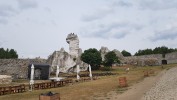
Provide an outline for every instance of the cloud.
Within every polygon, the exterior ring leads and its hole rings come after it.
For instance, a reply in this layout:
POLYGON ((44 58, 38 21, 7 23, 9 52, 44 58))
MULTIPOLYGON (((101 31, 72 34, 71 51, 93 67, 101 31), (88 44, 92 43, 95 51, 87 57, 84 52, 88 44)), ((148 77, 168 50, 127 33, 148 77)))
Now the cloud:
POLYGON ((0 5, 0 15, 1 19, 3 17, 9 17, 14 15, 18 12, 16 10, 9 5, 0 5))
POLYGON ((94 10, 94 12, 92 13, 88 13, 83 15, 81 18, 82 21, 89 22, 97 20, 100 20, 108 16, 110 16, 115 13, 117 9, 120 9, 116 7, 130 7, 134 5, 129 1, 121 0, 118 1, 114 1, 109 4, 106 5, 101 8, 94 10))
POLYGON ((0 19, 0 24, 7 24, 7 19, 1 18, 0 19))
POLYGON ((112 6, 115 7, 130 7, 134 5, 131 3, 131 2, 123 0, 119 1, 113 2, 112 6))
POLYGON ((23 12, 21 11, 31 8, 35 8, 37 7, 37 3, 33 0, 14 0, 13 3, 9 2, 4 3, 6 4, 1 4, 0 7, 0 24, 7 24, 10 17, 16 16, 17 15, 21 13, 23 12))
POLYGON ((1 36, 0 41, 0 47, 4 45, 7 41, 5 41, 1 36))
POLYGON ((33 0, 18 0, 19 7, 22 11, 23 10, 31 8, 35 8, 39 5, 36 4, 38 3, 33 0))
POLYGON ((13 16, 17 14, 18 13, 17 9, 14 8, 10 5, 0 5, 0 24, 7 24, 8 22, 8 18, 13 16))
POLYGON ((173 28, 168 30, 157 32, 154 36, 149 39, 154 42, 156 41, 167 40, 173 40, 177 38, 177 27, 175 28, 173 28))
POLYGON ((113 9, 108 7, 104 7, 102 8, 98 10, 97 10, 91 14, 84 14, 81 18, 81 20, 87 22, 94 21, 99 19, 99 20, 107 16, 113 12, 113 9))
POLYGON ((139 5, 140 3, 140 8, 144 9, 157 10, 169 9, 174 8, 176 9, 177 8, 176 4, 177 6, 177 1, 175 0, 140 0, 140 1, 139 5))
POLYGON ((124 37, 130 33, 131 32, 126 31, 128 32, 125 31, 125 32, 122 31, 121 33, 117 33, 113 35, 113 38, 118 39, 124 38, 124 37))
POLYGON ((139 31, 141 28, 141 26, 136 24, 132 24, 127 22, 111 22, 108 24, 99 24, 95 26, 87 27, 85 27, 87 28, 80 33, 82 33, 81 35, 85 37, 89 37, 102 38, 106 39, 110 38, 114 38, 119 39, 123 38, 127 35, 133 32, 134 30, 139 31))

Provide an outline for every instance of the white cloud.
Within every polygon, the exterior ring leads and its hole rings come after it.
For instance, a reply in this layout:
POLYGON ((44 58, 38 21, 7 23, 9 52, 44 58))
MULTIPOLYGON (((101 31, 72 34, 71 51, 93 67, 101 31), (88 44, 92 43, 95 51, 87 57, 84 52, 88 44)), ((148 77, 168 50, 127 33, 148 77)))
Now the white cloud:
POLYGON ((0 24, 7 24, 9 19, 10 18, 17 15, 21 13, 22 10, 25 10, 31 8, 35 8, 37 7, 37 3, 33 0, 15 0, 12 2, 8 2, 8 1, 0 5, 0 24))
POLYGON ((94 13, 90 14, 85 14, 82 16, 82 20, 88 22, 92 21, 99 20, 107 16, 112 13, 113 13, 113 9, 109 7, 102 7, 102 8, 95 11, 94 13))
POLYGON ((167 1, 169 0, 108 0, 97 0, 93 1, 87 0, 78 0, 74 1, 68 0, 61 1, 57 0, 0 0, 0 27, 1 31, 0 36, 3 36, 3 39, 9 41, 3 44, 3 47, 13 48, 19 52, 20 56, 27 57, 30 55, 45 57, 45 58, 55 50, 59 50, 61 46, 68 50, 68 45, 65 40, 67 34, 73 32, 79 35, 80 43, 80 47, 83 49, 93 48, 98 48, 98 49, 102 46, 107 46, 111 49, 126 50, 131 52, 135 52, 139 49, 148 48, 164 45, 176 47, 174 46, 177 45, 176 29, 177 25, 176 22, 177 18, 176 9, 177 1, 175 0, 167 1), (33 47, 33 50, 30 48, 33 47))
POLYGON ((12 16, 17 13, 17 11, 9 5, 0 5, 0 17, 7 17, 12 16))
POLYGON ((175 28, 173 28, 166 30, 158 32, 152 37, 150 38, 152 41, 156 41, 167 40, 172 40, 177 39, 177 27, 175 28))
POLYGON ((19 8, 22 10, 32 8, 36 8, 38 6, 37 2, 34 1, 36 0, 18 0, 19 8))
POLYGON ((144 9, 157 10, 171 9, 175 8, 176 9, 177 8, 176 4, 177 6, 177 1, 175 0, 140 0, 140 8, 144 9))
POLYGON ((113 7, 132 7, 134 5, 128 0, 117 0, 119 1, 114 1, 112 4, 113 7))

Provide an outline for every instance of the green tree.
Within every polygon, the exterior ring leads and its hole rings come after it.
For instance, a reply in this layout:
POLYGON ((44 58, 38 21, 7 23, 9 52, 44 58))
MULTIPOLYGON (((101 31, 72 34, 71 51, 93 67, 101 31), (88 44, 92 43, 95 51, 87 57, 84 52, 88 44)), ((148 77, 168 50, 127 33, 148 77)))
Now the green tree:
POLYGON ((83 54, 82 52, 81 59, 82 61, 86 63, 90 64, 93 70, 96 70, 100 68, 100 65, 102 61, 101 54, 97 49, 93 48, 90 49, 86 50, 85 50, 83 54))
POLYGON ((7 59, 11 58, 9 53, 9 49, 7 48, 5 52, 5 58, 7 59))
POLYGON ((18 54, 17 53, 14 49, 10 49, 9 51, 8 47, 5 51, 4 48, 0 48, 0 59, 5 59, 18 58, 18 54))
POLYGON ((17 52, 13 49, 12 48, 9 52, 10 58, 18 58, 17 52))
POLYGON ((105 55, 104 65, 108 67, 112 67, 112 64, 119 62, 118 58, 115 53, 116 52, 111 51, 109 52, 105 55))
POLYGON ((4 59, 5 57, 5 52, 4 48, 0 48, 0 59, 4 59))
POLYGON ((123 50, 121 53, 124 55, 122 56, 128 57, 126 56, 131 56, 131 53, 126 51, 127 50, 123 50))
POLYGON ((135 53, 135 56, 145 55, 154 54, 162 54, 164 58, 165 56, 166 55, 164 54, 173 52, 177 51, 176 47, 175 49, 166 47, 167 46, 160 46, 162 47, 157 47, 154 49, 153 50, 151 49, 137 50, 139 51, 135 53))

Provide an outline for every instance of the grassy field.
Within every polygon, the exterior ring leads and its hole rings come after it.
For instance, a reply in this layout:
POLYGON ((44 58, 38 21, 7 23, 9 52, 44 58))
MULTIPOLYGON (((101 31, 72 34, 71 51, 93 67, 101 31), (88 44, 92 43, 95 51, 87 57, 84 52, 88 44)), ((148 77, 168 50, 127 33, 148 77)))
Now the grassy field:
MULTIPOLYGON (((100 79, 91 81, 83 82, 79 82, 62 87, 49 89, 39 90, 31 91, 33 92, 28 91, 24 93, 13 94, 0 96, 0 100, 39 100, 39 95, 46 92, 51 91, 56 93, 60 93, 61 100, 91 100, 92 97, 96 97, 100 95, 106 95, 107 92, 113 91, 117 91, 117 93, 121 93, 126 90, 128 89, 126 88, 120 88, 119 85, 118 78, 122 76, 126 76, 127 77, 128 85, 130 86, 137 83, 144 79, 144 72, 142 71, 148 70, 152 70, 156 73, 150 75, 150 78, 152 75, 152 77, 160 72, 160 71, 165 70, 167 70, 177 65, 173 64, 174 65, 165 65, 163 70, 161 67, 162 66, 158 66, 140 67, 128 66, 126 67, 130 67, 130 70, 127 74, 125 71, 125 67, 112 67, 114 68, 110 71, 117 74, 118 75, 107 76, 103 76, 98 78, 100 79)), ((96 71, 99 72, 101 71, 96 71)))

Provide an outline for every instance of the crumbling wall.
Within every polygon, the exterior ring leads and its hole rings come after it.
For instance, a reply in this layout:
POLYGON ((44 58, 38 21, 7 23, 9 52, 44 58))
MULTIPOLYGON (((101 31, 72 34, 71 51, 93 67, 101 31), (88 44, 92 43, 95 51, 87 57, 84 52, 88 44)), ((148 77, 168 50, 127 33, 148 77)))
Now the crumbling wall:
POLYGON ((28 65, 31 63, 46 63, 46 60, 44 59, 0 59, 0 75, 9 75, 13 76, 11 77, 15 79, 18 78, 27 78, 28 70, 28 65))
POLYGON ((12 77, 7 75, 0 75, 0 84, 10 84, 12 81, 12 77))
POLYGON ((167 60, 167 64, 172 64, 177 63, 177 52, 173 52, 171 53, 167 53, 165 56, 165 60, 167 60))
POLYGON ((124 58, 124 62, 127 64, 139 66, 146 66, 161 65, 162 63, 162 58, 163 60, 162 55, 163 54, 151 54, 153 55, 148 55, 138 56, 134 56, 126 57, 124 58))

